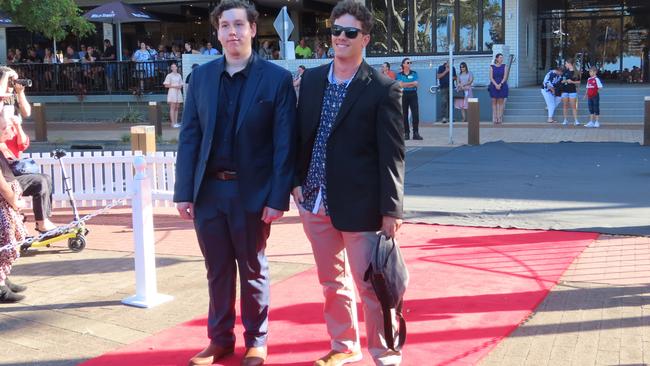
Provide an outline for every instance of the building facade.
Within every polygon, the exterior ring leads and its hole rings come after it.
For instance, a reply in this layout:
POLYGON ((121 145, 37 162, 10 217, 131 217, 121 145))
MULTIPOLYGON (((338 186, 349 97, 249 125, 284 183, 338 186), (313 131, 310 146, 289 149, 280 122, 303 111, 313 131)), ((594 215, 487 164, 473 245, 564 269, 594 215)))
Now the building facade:
MULTIPOLYGON (((447 57, 450 41, 448 34, 447 14, 454 14, 452 38, 457 62, 465 61, 475 76, 477 84, 487 84, 489 66, 496 52, 515 56, 509 80, 512 86, 528 86, 538 84, 548 69, 570 58, 575 58, 583 69, 593 66, 600 68, 603 78, 626 82, 648 82, 650 71, 648 64, 650 20, 650 1, 644 0, 360 0, 365 2, 375 16, 376 23, 366 55, 370 63, 378 65, 385 61, 398 65, 402 58, 408 56, 414 61, 416 70, 435 69, 447 57)), ((158 18, 161 22, 122 24, 123 46, 133 51, 139 41, 145 40, 154 47, 160 44, 168 46, 191 41, 198 49, 205 41, 210 41, 219 48, 215 33, 209 22, 209 11, 219 2, 215 0, 122 0, 143 8, 158 18)), ((294 42, 305 37, 314 52, 318 45, 329 46, 329 13, 338 0, 253 0, 260 12, 258 31, 258 45, 267 40, 278 46, 278 37, 272 24, 282 6, 287 6, 295 27, 291 37, 294 42)), ((5 29, 7 48, 23 47, 27 44, 52 42, 18 28, 5 29)), ((60 46, 86 44, 101 45, 103 38, 114 39, 116 33, 113 26, 97 24, 97 34, 86 39, 69 38, 60 42, 60 46)), ((292 71, 301 63, 308 66, 324 63, 323 59, 280 61, 292 71)), ((76 0, 83 11, 107 2, 102 0, 76 0)))

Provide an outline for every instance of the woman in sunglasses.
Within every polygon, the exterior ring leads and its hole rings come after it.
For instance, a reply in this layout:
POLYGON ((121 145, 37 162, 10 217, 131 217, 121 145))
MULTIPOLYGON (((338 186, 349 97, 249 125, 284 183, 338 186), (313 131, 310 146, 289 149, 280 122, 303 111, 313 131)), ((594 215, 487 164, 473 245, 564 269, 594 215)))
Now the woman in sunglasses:
POLYGON ((413 140, 423 140, 422 136, 419 133, 419 109, 417 92, 418 82, 418 73, 410 69, 412 63, 409 58, 404 58, 401 65, 402 71, 397 74, 397 78, 403 90, 402 102, 405 136, 405 140, 410 140, 409 115, 409 109, 412 117, 413 135, 413 140))
POLYGON ((473 97, 472 89, 472 85, 474 80, 473 74, 468 70, 468 65, 464 62, 460 62, 460 74, 458 77, 458 82, 456 88, 457 91, 463 93, 464 98, 454 98, 454 105, 456 109, 460 109, 462 114, 463 121, 466 122, 466 112, 468 108, 468 99, 473 97))

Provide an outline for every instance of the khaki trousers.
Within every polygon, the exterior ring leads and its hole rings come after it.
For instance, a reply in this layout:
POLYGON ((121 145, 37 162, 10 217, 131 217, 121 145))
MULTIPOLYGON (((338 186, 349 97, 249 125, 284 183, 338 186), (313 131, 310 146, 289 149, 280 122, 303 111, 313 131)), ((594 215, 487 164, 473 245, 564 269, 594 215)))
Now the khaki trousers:
MULTIPOLYGON (((342 352, 360 350, 359 334, 354 286, 355 283, 361 299, 365 322, 369 351, 376 365, 400 365, 402 353, 393 351, 387 348, 384 336, 384 323, 380 304, 369 282, 362 280, 369 263, 373 246, 378 238, 377 232, 342 232, 333 227, 330 217, 326 215, 322 207, 317 215, 303 209, 298 205, 304 230, 311 243, 314 256, 316 262, 319 281, 323 288, 324 300, 324 317, 331 340, 331 349, 342 352)), ((399 324, 394 320, 393 325, 399 324)))

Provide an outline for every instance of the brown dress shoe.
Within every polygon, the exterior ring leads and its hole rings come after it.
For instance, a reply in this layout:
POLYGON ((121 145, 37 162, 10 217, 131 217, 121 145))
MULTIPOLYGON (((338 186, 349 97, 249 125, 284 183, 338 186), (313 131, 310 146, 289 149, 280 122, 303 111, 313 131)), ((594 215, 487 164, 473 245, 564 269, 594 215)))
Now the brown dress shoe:
POLYGON ((360 351, 352 352, 341 352, 333 350, 326 355, 319 359, 320 360, 315 361, 314 366, 340 366, 349 363, 360 361, 362 359, 362 355, 360 351))
POLYGON ((241 363, 242 366, 259 366, 264 365, 267 357, 267 346, 262 346, 260 347, 255 347, 247 348, 245 355, 241 363))
POLYGON ((210 345, 190 359, 189 366, 193 366, 210 365, 215 361, 234 353, 234 346, 228 347, 224 347, 211 343, 210 345))

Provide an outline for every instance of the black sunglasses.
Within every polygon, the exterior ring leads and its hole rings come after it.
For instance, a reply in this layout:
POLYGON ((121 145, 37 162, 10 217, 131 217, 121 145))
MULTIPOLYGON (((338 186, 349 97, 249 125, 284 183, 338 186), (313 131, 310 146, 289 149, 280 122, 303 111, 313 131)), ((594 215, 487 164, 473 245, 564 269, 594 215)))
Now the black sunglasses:
POLYGON ((345 33, 346 38, 351 39, 355 39, 361 31, 362 30, 354 27, 344 27, 337 25, 333 25, 331 29, 331 34, 336 37, 340 36, 343 33, 345 33))

